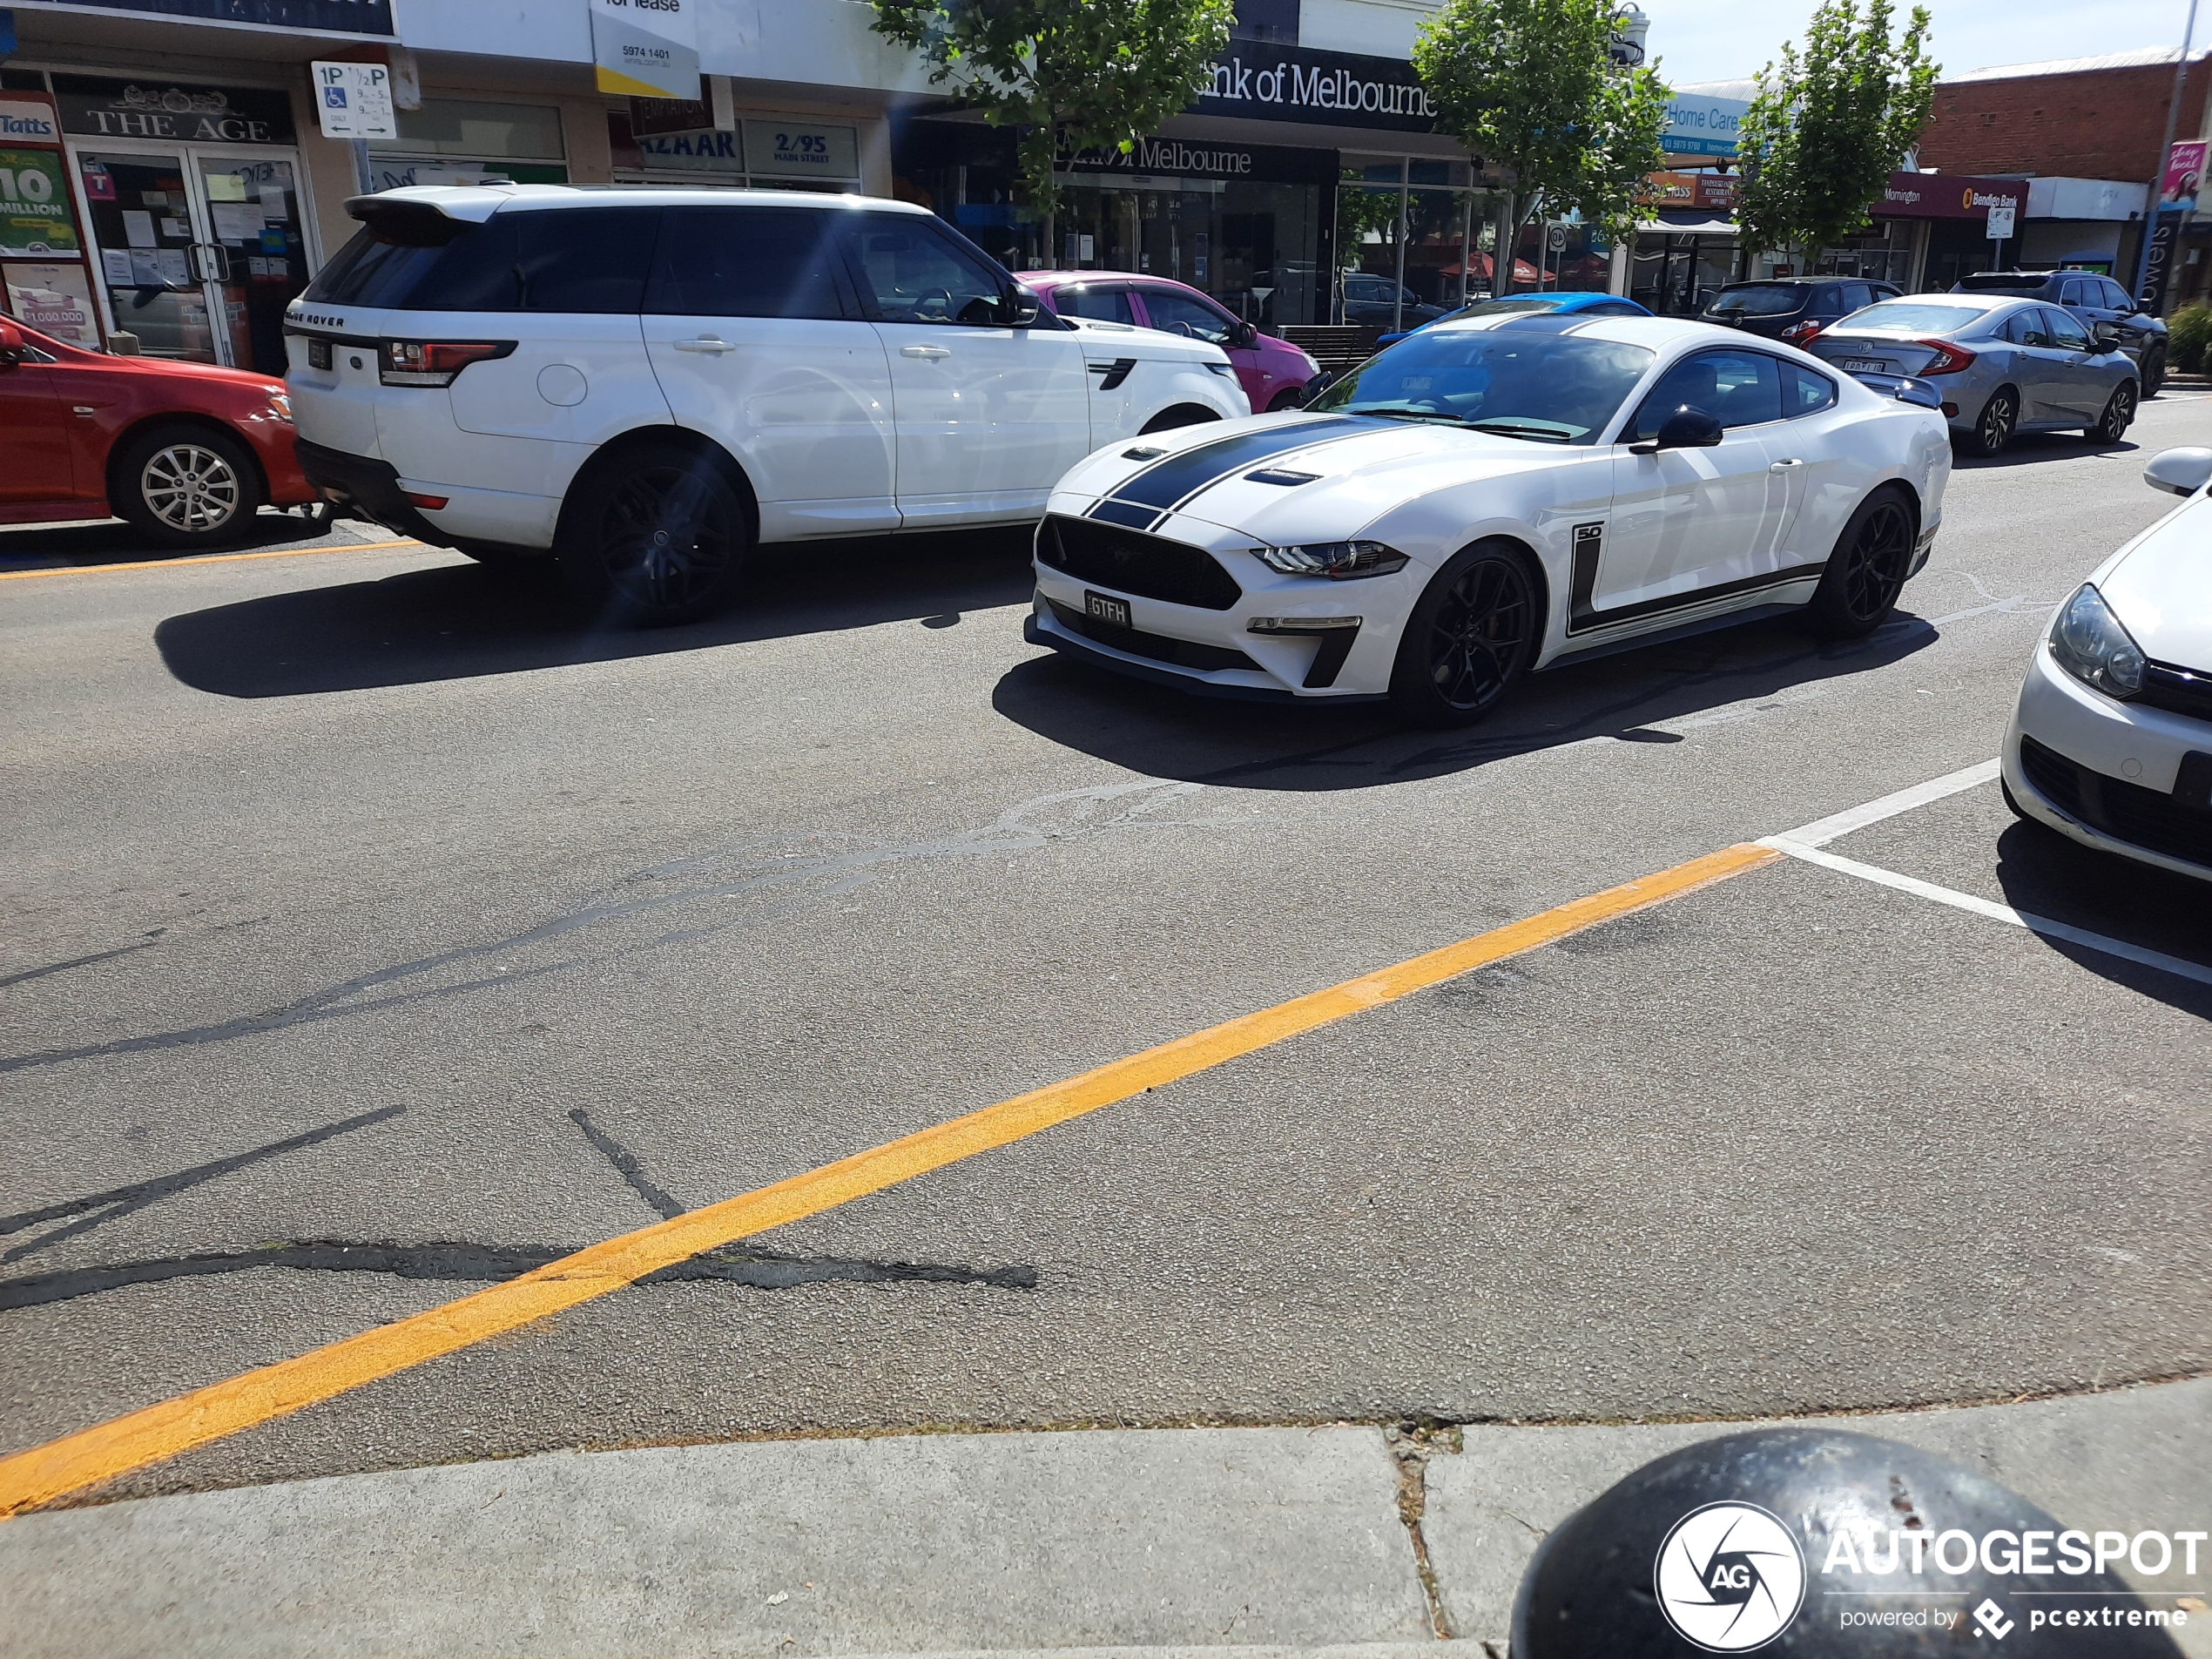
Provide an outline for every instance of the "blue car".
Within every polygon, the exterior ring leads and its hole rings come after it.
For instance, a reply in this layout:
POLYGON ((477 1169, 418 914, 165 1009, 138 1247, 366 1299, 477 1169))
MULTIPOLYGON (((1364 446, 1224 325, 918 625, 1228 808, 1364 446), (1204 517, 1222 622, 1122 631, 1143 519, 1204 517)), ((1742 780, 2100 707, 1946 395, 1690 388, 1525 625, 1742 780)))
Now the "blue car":
POLYGON ((1436 323, 1475 318, 1539 312, 1569 312, 1588 316, 1653 316, 1647 307, 1625 297, 1602 293, 1577 292, 1537 293, 1475 301, 1417 327, 1379 336, 1378 347, 1387 347, 1436 323))

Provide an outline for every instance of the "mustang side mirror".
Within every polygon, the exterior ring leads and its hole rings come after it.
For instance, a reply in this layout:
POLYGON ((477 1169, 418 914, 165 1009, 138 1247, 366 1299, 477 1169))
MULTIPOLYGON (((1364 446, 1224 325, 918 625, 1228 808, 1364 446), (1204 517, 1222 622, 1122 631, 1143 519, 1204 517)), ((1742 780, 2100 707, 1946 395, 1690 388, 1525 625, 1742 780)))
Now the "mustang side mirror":
POLYGON ((1696 406, 1683 405, 1664 420, 1652 441, 1630 444, 1630 453, 1649 455, 1665 449, 1699 447, 1716 447, 1723 441, 1724 430, 1716 417, 1696 406))
POLYGON ((2155 489, 2182 496, 2193 496, 2212 480, 2212 448, 2184 447, 2161 451, 2147 466, 2143 475, 2146 482, 2155 489))

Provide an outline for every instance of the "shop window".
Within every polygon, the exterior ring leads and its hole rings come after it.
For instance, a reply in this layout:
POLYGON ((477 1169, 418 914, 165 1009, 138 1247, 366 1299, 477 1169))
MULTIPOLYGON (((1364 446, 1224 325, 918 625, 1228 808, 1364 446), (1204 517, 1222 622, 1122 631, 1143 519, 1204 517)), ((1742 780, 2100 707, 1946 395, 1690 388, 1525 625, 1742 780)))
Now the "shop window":
POLYGON ((398 139, 372 143, 373 151, 412 156, 461 158, 479 160, 559 161, 566 157, 558 107, 434 98, 425 99, 418 111, 397 111, 398 139))
POLYGON ((684 208, 666 213, 646 309, 651 314, 747 316, 840 320, 848 315, 839 281, 831 214, 798 208, 684 208))

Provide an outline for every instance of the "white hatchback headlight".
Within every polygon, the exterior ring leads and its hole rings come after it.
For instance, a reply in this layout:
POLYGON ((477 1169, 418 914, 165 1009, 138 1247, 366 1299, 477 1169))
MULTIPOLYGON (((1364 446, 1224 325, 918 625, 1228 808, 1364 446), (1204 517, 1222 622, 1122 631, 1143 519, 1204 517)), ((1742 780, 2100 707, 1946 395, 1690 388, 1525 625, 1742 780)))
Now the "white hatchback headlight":
POLYGON ((1352 541, 1296 546, 1253 548, 1251 553, 1271 569, 1286 575, 1323 577, 1337 580, 1373 577, 1402 570, 1409 561, 1406 555, 1376 541, 1352 541))
POLYGON ((2088 685, 2114 698, 2130 698, 2141 690, 2144 659, 2142 652, 2093 584, 2085 583, 2061 608, 2049 634, 2048 645, 2054 658, 2069 674, 2088 685))

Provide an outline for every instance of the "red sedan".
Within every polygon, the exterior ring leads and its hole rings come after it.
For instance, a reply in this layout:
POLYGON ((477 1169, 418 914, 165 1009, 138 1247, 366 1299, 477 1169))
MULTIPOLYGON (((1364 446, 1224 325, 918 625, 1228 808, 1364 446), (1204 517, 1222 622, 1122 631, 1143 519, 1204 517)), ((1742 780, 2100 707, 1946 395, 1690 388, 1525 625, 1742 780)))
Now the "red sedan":
POLYGON ((0 317, 0 524, 122 516, 156 543, 173 547, 215 544, 246 532, 260 505, 301 506, 317 498, 296 463, 290 402, 281 381, 247 372, 166 360, 111 355, 75 347, 0 317))

